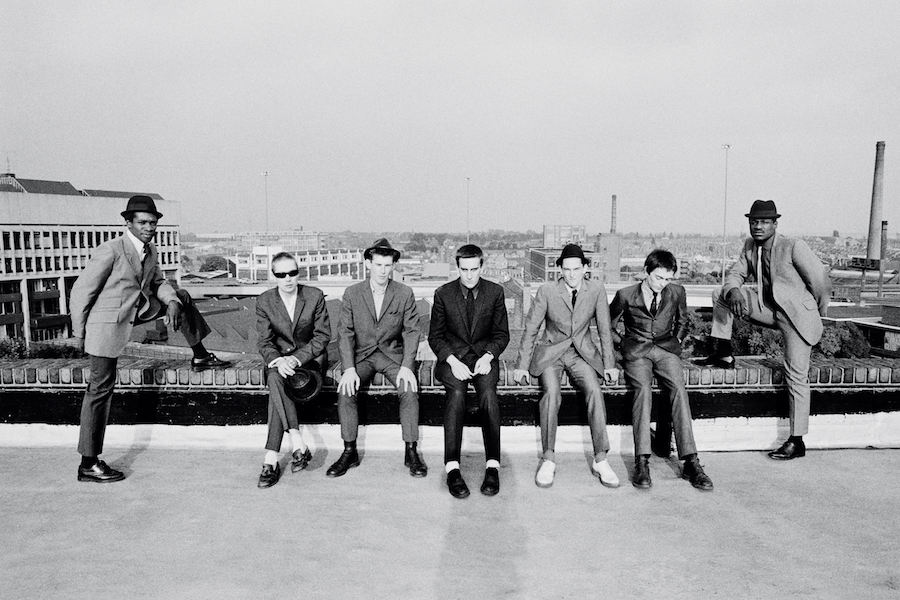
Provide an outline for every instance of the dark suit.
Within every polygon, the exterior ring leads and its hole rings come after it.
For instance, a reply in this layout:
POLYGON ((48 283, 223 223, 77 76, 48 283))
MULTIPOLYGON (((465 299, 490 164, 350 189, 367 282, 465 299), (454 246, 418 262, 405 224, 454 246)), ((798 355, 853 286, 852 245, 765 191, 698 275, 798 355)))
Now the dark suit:
POLYGON ((466 316, 466 300, 462 284, 456 279, 435 290, 428 341, 438 360, 435 370, 436 375, 446 389, 445 430, 445 462, 460 460, 466 393, 469 381, 458 380, 453 374, 447 358, 454 355, 472 371, 478 359, 488 352, 493 355, 490 372, 484 375, 476 375, 470 380, 475 388, 480 407, 486 459, 500 460, 500 416, 496 388, 499 377, 499 357, 509 342, 508 318, 502 286, 481 278, 477 286, 471 327, 466 316))
POLYGON ((298 285, 296 302, 293 315, 289 315, 277 287, 267 290, 257 298, 256 306, 258 342, 257 346, 266 366, 267 384, 269 390, 267 450, 279 452, 285 430, 298 428, 299 422, 296 406, 285 389, 285 380, 275 367, 267 368, 272 361, 282 356, 294 356, 302 367, 320 371, 331 332, 323 292, 316 288, 298 285))
POLYGON ((639 456, 651 454, 650 421, 652 398, 652 379, 654 375, 668 396, 667 406, 671 411, 679 457, 697 453, 693 435, 689 401, 684 382, 681 355, 681 343, 688 333, 686 294, 682 286, 670 283, 659 293, 656 316, 651 314, 646 304, 642 289, 643 283, 618 290, 610 306, 610 315, 614 337, 619 338, 626 381, 634 391, 632 415, 635 454, 639 456), (624 336, 620 336, 614 327, 621 317, 624 321, 624 336))
MULTIPOLYGON (((392 280, 388 281, 379 318, 375 313, 374 297, 368 279, 346 288, 342 299, 341 318, 338 328, 339 350, 343 369, 355 367, 360 380, 360 387, 366 385, 379 371, 395 386, 400 366, 406 367, 415 372, 415 361, 420 335, 419 320, 412 288, 392 280)), ((418 441, 418 394, 408 389, 399 391, 400 418, 404 442, 418 441)), ((340 393, 337 401, 343 441, 349 442, 357 440, 358 418, 357 397, 340 393)))
POLYGON ((90 260, 74 284, 70 295, 70 308, 73 336, 84 340, 84 351, 90 355, 91 376, 82 403, 78 450, 83 456, 96 456, 102 453, 106 426, 117 373, 117 359, 129 340, 134 325, 152 321, 165 315, 168 304, 174 300, 182 305, 182 325, 180 330, 191 347, 199 343, 210 331, 187 291, 174 289, 166 280, 157 262, 157 251, 153 243, 147 244, 147 255, 142 263, 141 256, 126 233, 93 249, 90 260))

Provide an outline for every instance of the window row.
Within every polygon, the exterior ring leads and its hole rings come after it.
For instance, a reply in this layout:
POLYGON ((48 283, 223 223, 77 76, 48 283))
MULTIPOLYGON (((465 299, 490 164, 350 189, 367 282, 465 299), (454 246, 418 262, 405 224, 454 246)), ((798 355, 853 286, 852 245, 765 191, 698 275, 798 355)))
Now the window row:
MULTIPOLYGON (((3 231, 0 237, 0 250, 15 250, 75 248, 92 248, 121 235, 121 230, 116 229, 108 230, 66 231, 3 231)), ((178 231, 158 231, 156 241, 157 246, 170 246, 178 244, 178 231)))

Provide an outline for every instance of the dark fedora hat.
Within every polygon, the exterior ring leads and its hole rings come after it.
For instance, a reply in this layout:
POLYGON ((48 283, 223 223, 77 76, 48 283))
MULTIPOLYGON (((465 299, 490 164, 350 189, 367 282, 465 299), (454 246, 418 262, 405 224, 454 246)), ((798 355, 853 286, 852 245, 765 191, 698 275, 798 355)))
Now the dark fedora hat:
POLYGON ((389 241, 385 238, 380 238, 375 241, 371 247, 367 248, 364 252, 364 259, 371 260, 374 251, 378 250, 378 253, 384 255, 391 254, 395 263, 400 257, 401 253, 392 247, 389 241))
POLYGON ((145 195, 136 195, 129 198, 126 208, 121 214, 126 220, 130 220, 135 212, 142 212, 154 214, 159 220, 164 215, 158 211, 152 198, 145 195))
POLYGON ((556 261, 556 266, 561 266, 564 259, 569 258, 580 258, 583 265, 589 264, 589 261, 586 257, 581 247, 576 244, 567 244, 562 250, 560 257, 556 261))
POLYGON ((760 199, 754 201, 751 207, 750 212, 745 214, 745 217, 752 218, 767 218, 776 219, 781 216, 777 211, 774 201, 770 200, 758 200, 760 199))
POLYGON ((285 386, 288 393, 293 400, 302 402, 312 400, 320 391, 323 384, 321 375, 316 371, 298 367, 293 374, 285 380, 285 386))

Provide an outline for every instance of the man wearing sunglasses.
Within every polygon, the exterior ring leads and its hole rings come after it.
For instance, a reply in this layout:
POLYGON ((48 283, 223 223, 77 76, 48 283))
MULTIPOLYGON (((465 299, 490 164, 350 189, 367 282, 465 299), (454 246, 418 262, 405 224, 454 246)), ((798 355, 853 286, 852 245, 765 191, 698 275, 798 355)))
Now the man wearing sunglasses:
POLYGON ((258 488, 269 488, 279 481, 281 473, 278 457, 285 431, 289 436, 292 448, 291 470, 295 473, 307 467, 312 455, 301 433, 296 402, 307 400, 317 394, 321 387, 320 373, 331 331, 323 292, 316 288, 298 284, 299 270, 294 256, 284 251, 273 256, 271 269, 277 286, 261 294, 256 301, 258 348, 266 366, 266 381, 269 392, 268 417, 268 433, 265 458, 258 482, 258 488))
POLYGON ((343 371, 338 387, 338 408, 344 451, 325 473, 330 477, 339 477, 360 463, 357 447, 358 423, 357 392, 370 382, 376 373, 380 373, 398 389, 400 419, 405 449, 405 465, 412 477, 425 477, 428 472, 417 451, 419 409, 416 376, 413 369, 420 339, 419 320, 412 289, 390 278, 401 253, 392 247, 387 239, 381 238, 363 252, 369 278, 347 288, 343 296, 340 323, 338 329, 339 349, 343 371))

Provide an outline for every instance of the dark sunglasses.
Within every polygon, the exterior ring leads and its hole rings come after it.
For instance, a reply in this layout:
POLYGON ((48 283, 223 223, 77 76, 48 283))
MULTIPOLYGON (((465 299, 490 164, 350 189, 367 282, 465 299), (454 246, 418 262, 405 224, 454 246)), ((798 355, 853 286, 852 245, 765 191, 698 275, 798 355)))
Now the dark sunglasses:
POLYGON ((277 278, 281 279, 287 277, 294 277, 298 275, 300 270, 295 269, 287 272, 273 272, 273 275, 277 278))

